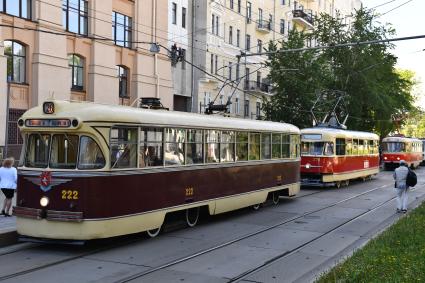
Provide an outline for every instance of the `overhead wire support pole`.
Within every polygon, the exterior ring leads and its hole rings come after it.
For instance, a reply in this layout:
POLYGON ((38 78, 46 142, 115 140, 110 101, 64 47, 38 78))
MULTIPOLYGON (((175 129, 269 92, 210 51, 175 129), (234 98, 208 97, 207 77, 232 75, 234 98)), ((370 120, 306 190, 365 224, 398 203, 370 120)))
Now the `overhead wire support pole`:
POLYGON ((421 39, 425 38, 425 35, 419 35, 415 36, 402 37, 389 39, 374 40, 368 41, 353 42, 338 44, 323 46, 310 47, 291 49, 272 51, 268 51, 260 53, 248 53, 250 54, 242 53, 238 56, 244 57, 248 57, 262 55, 268 55, 282 53, 295 52, 299 52, 313 50, 320 50, 325 49, 342 47, 357 46, 375 44, 385 43, 410 40, 421 39))

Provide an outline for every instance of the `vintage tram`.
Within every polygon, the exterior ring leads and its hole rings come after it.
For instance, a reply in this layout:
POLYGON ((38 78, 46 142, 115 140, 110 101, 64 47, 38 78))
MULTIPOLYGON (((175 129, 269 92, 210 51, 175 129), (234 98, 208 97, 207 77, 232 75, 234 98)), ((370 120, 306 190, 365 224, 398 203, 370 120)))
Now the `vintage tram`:
POLYGON ((125 106, 112 106, 83 102, 52 101, 27 111, 18 121, 24 142, 19 168, 17 204, 13 211, 17 218, 17 233, 28 238, 76 240, 76 241, 110 237, 145 231, 152 237, 158 234, 166 216, 177 212, 184 217, 189 227, 197 223, 200 209, 212 215, 250 206, 256 207, 268 199, 277 204, 280 196, 295 196, 299 191, 300 145, 300 130, 291 124, 239 119, 160 110, 143 109, 125 106))
POLYGON ((301 130, 301 185, 306 186, 335 186, 338 188, 343 185, 348 185, 350 180, 358 178, 367 179, 379 172, 379 137, 375 134, 366 132, 352 131, 324 126, 320 126, 301 130))
POLYGON ((400 166, 399 165, 400 160, 405 160, 409 167, 414 168, 418 167, 423 160, 423 144, 421 140, 416 138, 411 138, 400 135, 386 137, 382 141, 382 159, 384 163, 384 168, 389 169, 400 166))

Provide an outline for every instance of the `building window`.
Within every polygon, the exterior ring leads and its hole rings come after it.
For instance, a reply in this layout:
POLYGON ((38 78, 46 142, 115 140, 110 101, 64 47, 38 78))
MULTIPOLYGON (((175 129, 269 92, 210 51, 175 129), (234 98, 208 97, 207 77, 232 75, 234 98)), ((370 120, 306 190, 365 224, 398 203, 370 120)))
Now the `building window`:
POLYGON ((257 118, 260 118, 261 114, 261 104, 262 103, 258 102, 256 104, 256 114, 257 118))
POLYGON ((211 54, 210 63, 210 73, 213 74, 214 72, 214 54, 211 54))
POLYGON ((112 15, 113 31, 112 29, 114 42, 117 45, 130 48, 131 47, 132 35, 132 18, 122 14, 115 12, 114 11, 112 15))
POLYGON ((239 14, 240 12, 241 14, 241 0, 238 0, 238 10, 237 8, 239 14))
POLYGON ((246 38, 246 48, 244 48, 248 51, 250 50, 251 42, 250 34, 249 36, 247 33, 246 38))
POLYGON ((182 7, 182 28, 186 28, 186 8, 184 7, 182 7))
POLYGON ((231 26, 229 26, 229 44, 233 44, 233 27, 231 26))
MULTIPOLYGON (((285 0, 281 0, 281 4, 284 5, 285 5, 285 0)), ((320 1, 321 0, 319 0, 319 1, 320 1)))
POLYGON ((18 43, 14 41, 9 41, 5 40, 4 43, 4 53, 7 59, 7 81, 17 83, 25 83, 26 79, 26 50, 25 46, 18 43))
POLYGON ((262 25, 263 17, 263 11, 260 7, 258 10, 258 17, 259 23, 257 23, 261 26, 262 25))
POLYGON ((232 9, 233 11, 234 7, 234 0, 230 0, 230 9, 232 9))
POLYGON ((85 59, 80 56, 75 54, 71 54, 68 58, 70 70, 71 72, 71 90, 83 91, 84 87, 84 60, 85 59))
POLYGON ((249 100, 245 100, 244 103, 244 117, 249 117, 249 100))
POLYGON ((262 41, 263 40, 258 40, 257 45, 258 51, 257 49, 258 53, 262 53, 263 46, 262 41))
POLYGON ((215 55, 215 74, 218 74, 218 55, 215 55))
POLYGON ((236 81, 239 81, 240 77, 240 65, 238 64, 236 64, 236 81))
POLYGON ((237 114, 238 116, 239 112, 239 99, 237 96, 235 99, 235 114, 237 114))
POLYGON ((124 66, 117 66, 117 73, 119 80, 119 97, 122 98, 127 98, 129 97, 128 92, 128 77, 129 73, 128 68, 127 68, 124 66))
POLYGON ((236 46, 239 47, 240 47, 240 31, 238 28, 236 38, 236 46))
POLYGON ((282 19, 280 21, 280 33, 283 34, 285 33, 285 21, 286 20, 282 19))
POLYGON ((216 33, 215 33, 218 37, 219 35, 219 24, 220 20, 218 16, 217 15, 215 19, 216 21, 216 28, 215 29, 216 33))
POLYGON ((246 15, 247 23, 250 23, 251 21, 252 14, 251 13, 252 9, 252 5, 251 2, 247 2, 246 11, 246 15))
POLYGON ((88 35, 88 1, 80 0, 63 0, 62 6, 63 10, 63 26, 67 31, 83 35, 88 35))
POLYGON ((232 78, 232 62, 229 62, 228 72, 229 71, 228 77, 231 82, 232 78))
POLYGON ((212 19, 211 24, 212 34, 215 34, 215 14, 212 14, 212 19))
POLYGON ((180 55, 181 61, 181 69, 184 70, 186 69, 186 49, 181 49, 180 55))
POLYGON ((31 9, 32 1, 30 0, 0 0, 0 12, 2 12, 10 15, 27 19, 31 19, 31 9))
POLYGON ((173 2, 172 5, 172 24, 177 24, 177 4, 173 2))

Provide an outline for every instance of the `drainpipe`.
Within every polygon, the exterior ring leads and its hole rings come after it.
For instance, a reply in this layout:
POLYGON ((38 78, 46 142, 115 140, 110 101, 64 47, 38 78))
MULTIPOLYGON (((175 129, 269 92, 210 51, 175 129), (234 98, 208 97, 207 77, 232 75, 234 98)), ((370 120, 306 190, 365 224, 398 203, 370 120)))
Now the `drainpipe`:
MULTIPOLYGON (((192 2, 192 14, 191 31, 192 29, 191 38, 191 62, 194 63, 194 45, 195 29, 195 1, 197 0, 191 0, 192 2)), ((194 91, 195 87, 194 72, 194 67, 192 63, 191 65, 191 100, 189 112, 193 112, 194 106, 194 91)), ((198 96, 198 92, 196 95, 198 96)))
POLYGON ((11 91, 10 90, 10 84, 8 81, 7 86, 7 95, 6 114, 6 118, 5 137, 5 141, 4 154, 3 158, 8 158, 8 140, 9 132, 8 134, 9 117, 10 99, 10 95, 11 91))
MULTIPOLYGON (((157 20, 157 2, 156 0, 152 0, 152 25, 151 40, 152 42, 156 42, 156 38, 157 20)), ((156 53, 154 55, 154 76, 156 83, 155 82, 156 88, 155 97, 159 99, 159 84, 158 65, 158 57, 156 53)))

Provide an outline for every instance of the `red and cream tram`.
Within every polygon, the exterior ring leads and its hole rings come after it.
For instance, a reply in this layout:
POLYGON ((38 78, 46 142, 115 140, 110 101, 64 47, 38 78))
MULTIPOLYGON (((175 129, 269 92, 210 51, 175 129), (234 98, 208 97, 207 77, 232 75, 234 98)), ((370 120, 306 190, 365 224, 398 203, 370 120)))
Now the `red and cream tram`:
POLYGON ((13 208, 17 219, 17 231, 21 236, 49 239, 84 240, 109 237, 145 231, 151 236, 157 235, 167 215, 176 212, 185 216, 188 226, 194 226, 198 220, 199 210, 204 209, 212 215, 263 203, 269 198, 276 204, 281 196, 295 196, 300 190, 299 176, 300 160, 299 152, 300 132, 298 128, 290 124, 209 116, 189 113, 142 109, 123 106, 111 106, 79 102, 49 101, 26 112, 18 122, 25 142, 19 168, 17 206, 13 208))
POLYGON ((383 160, 385 169, 388 169, 396 167, 399 165, 400 160, 405 160, 409 167, 414 168, 419 166, 423 159, 423 144, 420 139, 414 138, 405 137, 401 135, 387 137, 382 140, 382 160, 383 160))
POLYGON ((361 178, 366 179, 379 172, 379 150, 378 146, 379 138, 376 134, 366 132, 352 131, 327 127, 316 127, 301 130, 301 184, 307 186, 335 186, 348 185, 350 179, 361 178))

